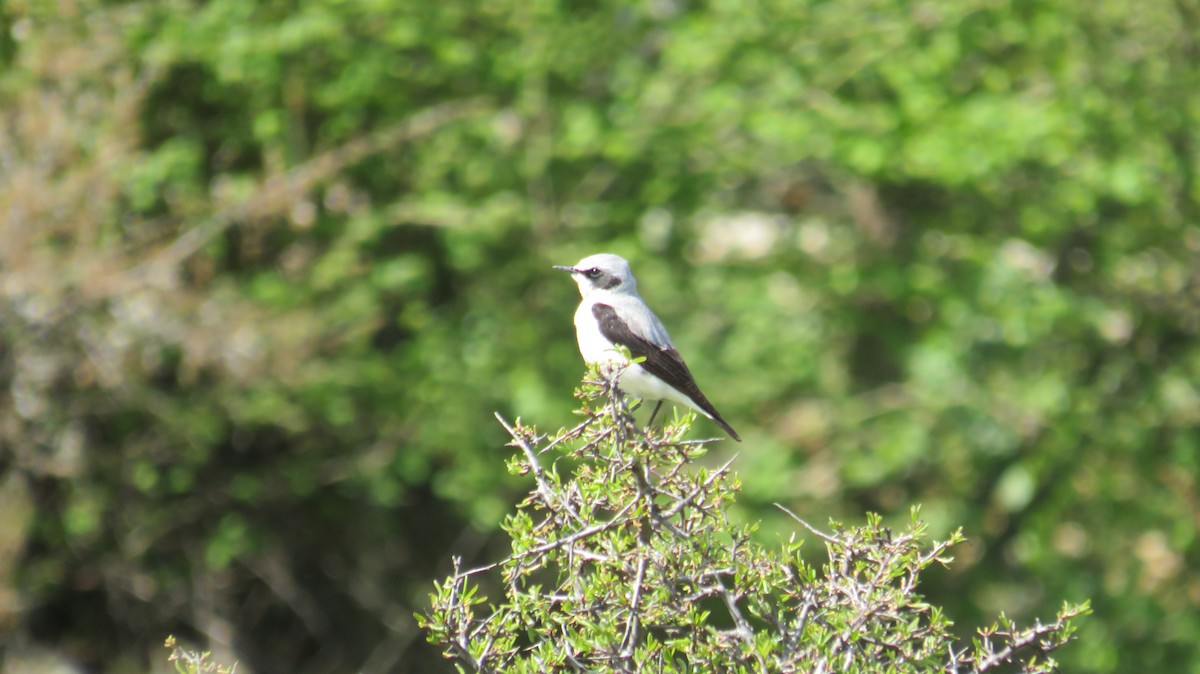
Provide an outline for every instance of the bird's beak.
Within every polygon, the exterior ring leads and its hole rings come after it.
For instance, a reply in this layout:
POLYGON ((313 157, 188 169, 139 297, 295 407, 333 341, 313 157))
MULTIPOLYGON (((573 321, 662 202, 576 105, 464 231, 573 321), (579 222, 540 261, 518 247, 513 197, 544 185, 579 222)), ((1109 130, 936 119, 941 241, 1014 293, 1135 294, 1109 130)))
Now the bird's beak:
POLYGON ((568 266, 564 266, 554 265, 552 268, 554 269, 571 273, 575 273, 577 271, 575 268, 568 266))

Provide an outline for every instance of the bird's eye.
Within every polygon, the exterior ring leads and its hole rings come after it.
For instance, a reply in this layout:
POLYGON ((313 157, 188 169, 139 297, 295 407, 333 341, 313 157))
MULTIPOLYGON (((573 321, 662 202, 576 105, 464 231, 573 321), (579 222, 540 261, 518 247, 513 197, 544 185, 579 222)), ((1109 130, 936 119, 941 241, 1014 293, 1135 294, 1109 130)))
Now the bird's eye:
POLYGON ((597 268, 592 268, 585 271, 585 275, 589 278, 595 279, 601 275, 601 270, 597 268))

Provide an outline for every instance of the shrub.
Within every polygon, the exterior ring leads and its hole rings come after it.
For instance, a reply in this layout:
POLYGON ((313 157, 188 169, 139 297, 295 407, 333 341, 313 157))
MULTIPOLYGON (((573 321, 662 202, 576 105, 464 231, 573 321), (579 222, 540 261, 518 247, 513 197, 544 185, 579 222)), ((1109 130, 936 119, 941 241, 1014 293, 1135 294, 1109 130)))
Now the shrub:
POLYGON ((1001 614, 994 625, 978 630, 971 644, 958 643, 943 610, 926 602, 918 590, 921 573, 934 564, 949 564, 949 550, 964 539, 960 531, 944 541, 926 542, 926 528, 913 507, 911 523, 900 533, 883 525, 881 516, 869 513, 863 526, 846 527, 834 522, 827 534, 796 518, 805 529, 824 543, 828 561, 819 567, 801 557, 802 543, 795 537, 774 549, 755 540, 755 526, 732 521, 728 513, 740 486, 730 462, 712 470, 696 463, 706 453, 704 441, 684 440, 688 419, 656 429, 638 427, 610 372, 591 371, 580 389, 582 423, 551 438, 497 416, 519 451, 507 466, 513 474, 533 476, 534 488, 502 525, 512 540, 512 555, 498 563, 466 571, 456 558, 454 574, 436 586, 430 610, 418 618, 430 638, 464 672, 608 671, 665 672, 718 671, 777 672, 986 672, 1006 666, 1025 672, 1050 672, 1057 666, 1048 654, 1071 640, 1073 619, 1088 612, 1088 605, 1065 605, 1053 621, 1021 629, 1001 614), (504 600, 488 604, 475 577, 498 571, 504 586, 504 600))

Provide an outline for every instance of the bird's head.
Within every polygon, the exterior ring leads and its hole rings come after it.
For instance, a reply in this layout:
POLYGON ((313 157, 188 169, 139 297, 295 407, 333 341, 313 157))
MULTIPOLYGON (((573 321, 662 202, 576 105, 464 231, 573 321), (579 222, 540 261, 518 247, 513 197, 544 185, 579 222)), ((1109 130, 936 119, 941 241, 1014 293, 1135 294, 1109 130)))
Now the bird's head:
POLYGON ((628 262, 622 257, 612 254, 596 254, 583 259, 573 266, 553 266, 558 270, 570 272, 578 286, 581 294, 585 298, 597 292, 605 292, 617 294, 630 294, 636 292, 636 282, 633 276, 628 262))

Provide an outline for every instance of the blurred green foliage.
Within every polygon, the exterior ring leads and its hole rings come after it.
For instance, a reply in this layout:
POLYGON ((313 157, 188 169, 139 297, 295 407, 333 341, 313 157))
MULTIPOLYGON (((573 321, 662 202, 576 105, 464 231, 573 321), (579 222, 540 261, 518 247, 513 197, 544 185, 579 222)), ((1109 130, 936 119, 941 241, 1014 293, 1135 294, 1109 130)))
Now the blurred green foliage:
POLYGON ((567 425, 580 366, 570 324, 575 289, 547 269, 602 250, 624 254, 704 387, 748 441, 738 462, 745 519, 765 519, 764 536, 793 529, 768 506, 778 500, 809 519, 855 519, 866 509, 903 516, 917 502, 938 537, 961 525, 970 539, 953 570, 927 587, 932 599, 973 625, 1002 610, 1020 620, 1090 596, 1095 610, 1062 663, 1078 672, 1193 671, 1200 656, 1199 436, 1200 324, 1200 6, 1195 2, 786 0, 429 3, 386 0, 100 2, 11 0, 0 7, 0 460, 5 511, 20 514, 0 561, 0 620, 20 641, 52 646, 101 672, 135 653, 155 653, 167 633, 201 636, 259 672, 428 671, 433 661, 411 617, 451 553, 490 559, 497 525, 522 487, 501 469, 503 436, 490 412, 567 425))

